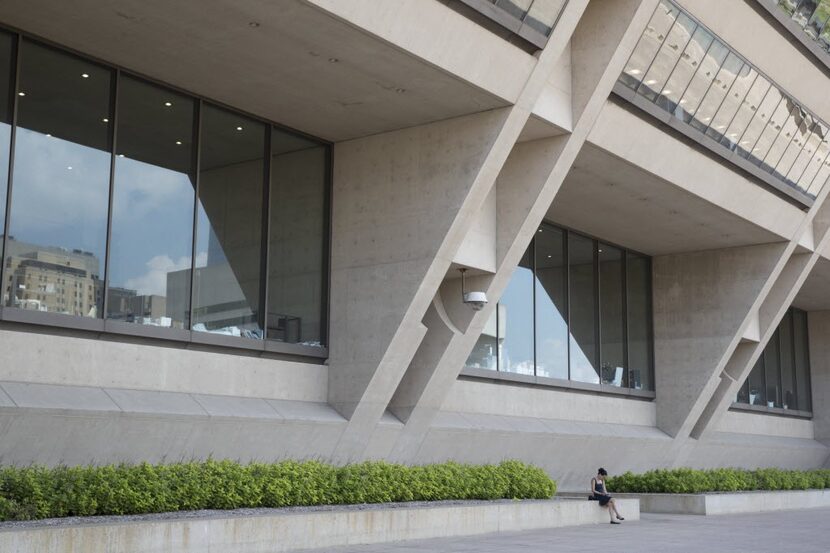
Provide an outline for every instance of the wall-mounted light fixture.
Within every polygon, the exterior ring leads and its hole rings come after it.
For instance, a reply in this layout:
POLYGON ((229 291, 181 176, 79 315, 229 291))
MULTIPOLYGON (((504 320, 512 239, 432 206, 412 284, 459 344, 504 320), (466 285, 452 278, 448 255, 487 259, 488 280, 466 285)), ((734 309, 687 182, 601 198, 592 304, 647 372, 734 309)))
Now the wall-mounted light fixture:
POLYGON ((482 310, 488 302, 486 293, 482 291, 476 291, 466 292, 465 283, 465 274, 467 270, 466 268, 459 268, 461 275, 462 299, 463 303, 469 305, 473 310, 478 311, 482 310))

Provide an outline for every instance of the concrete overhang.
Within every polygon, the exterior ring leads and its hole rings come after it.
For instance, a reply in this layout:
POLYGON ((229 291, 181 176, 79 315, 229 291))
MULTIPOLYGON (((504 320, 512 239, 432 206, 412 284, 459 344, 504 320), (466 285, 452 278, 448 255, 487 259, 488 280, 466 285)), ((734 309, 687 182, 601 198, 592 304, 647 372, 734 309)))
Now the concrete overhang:
POLYGON ((363 1, 335 2, 291 0, 220 0, 210 1, 122 0, 103 2, 92 0, 6 0, 0 3, 0 22, 146 76, 331 141, 340 141, 506 106, 515 100, 536 59, 477 25, 439 2, 402 0, 387 8, 383 3, 363 1), (393 19, 401 3, 409 7, 406 18, 393 19))
POLYGON ((815 311, 830 310, 830 261, 827 257, 830 252, 823 252, 823 256, 819 258, 813 269, 793 302, 793 306, 809 311, 815 311))
POLYGON ((805 212, 697 147, 651 123, 647 118, 609 99, 548 214, 550 219, 583 231, 653 255, 657 255, 786 241, 793 237, 805 216, 805 212))

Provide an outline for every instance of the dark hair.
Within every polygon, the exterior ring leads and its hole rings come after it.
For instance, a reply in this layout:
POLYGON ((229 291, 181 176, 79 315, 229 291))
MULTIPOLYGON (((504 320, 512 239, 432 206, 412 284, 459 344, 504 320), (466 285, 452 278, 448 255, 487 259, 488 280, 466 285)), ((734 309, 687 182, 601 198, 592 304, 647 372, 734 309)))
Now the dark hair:
POLYGON ((603 468, 599 468, 597 473, 603 476, 607 476, 607 471, 603 468))

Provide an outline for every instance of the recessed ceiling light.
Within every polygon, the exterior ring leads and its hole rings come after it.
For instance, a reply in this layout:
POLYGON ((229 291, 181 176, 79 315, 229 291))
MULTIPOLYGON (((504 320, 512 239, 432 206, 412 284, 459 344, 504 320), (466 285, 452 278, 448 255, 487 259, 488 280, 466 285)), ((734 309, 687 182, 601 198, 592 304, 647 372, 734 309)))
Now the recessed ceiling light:
POLYGON ((181 145, 182 143, 182 142, 178 140, 174 142, 177 144, 175 145, 181 145))
POLYGON ((168 101, 164 103, 164 106, 169 107, 173 106, 172 105, 172 103, 168 101))
POLYGON ((672 92, 671 90, 665 89, 667 90, 663 90, 662 93, 663 94, 668 95, 666 94, 671 94, 672 92))
POLYGON ((236 129, 238 131, 242 131, 243 129, 243 127, 241 126, 237 126, 236 129))
POLYGON ((109 119, 107 118, 103 118, 102 121, 106 123, 110 122, 109 121, 109 119))
POLYGON ((638 75, 642 73, 642 71, 638 69, 632 69, 630 72, 630 74, 634 75, 638 75))
POLYGON ((18 93, 19 97, 20 95, 21 97, 26 95, 24 91, 23 93, 22 91, 18 93))
POLYGON ((598 253, 602 253, 604 251, 602 249, 598 249, 598 253))
POLYGON ((647 81, 646 82, 647 85, 652 85, 656 83, 657 81, 655 79, 651 79, 647 81))
POLYGON ((89 78, 89 74, 85 73, 82 73, 81 76, 83 78, 89 78))
POLYGON ((67 166, 68 171, 69 170, 71 170, 74 168, 71 166, 67 166))
POLYGON ((548 255, 547 258, 552 258, 552 255, 548 255))
POLYGON ((124 154, 118 154, 118 158, 119 157, 123 158, 124 156, 124 154))
POLYGON ((46 133, 47 138, 48 137, 52 137, 53 136, 49 133, 46 133))

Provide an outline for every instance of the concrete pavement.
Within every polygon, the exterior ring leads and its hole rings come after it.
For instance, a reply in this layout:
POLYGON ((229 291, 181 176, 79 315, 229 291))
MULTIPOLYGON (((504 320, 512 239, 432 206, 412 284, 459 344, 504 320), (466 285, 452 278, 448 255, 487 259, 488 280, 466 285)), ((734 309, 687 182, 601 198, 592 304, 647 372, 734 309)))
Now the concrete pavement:
POLYGON ((423 540, 366 546, 355 546, 327 549, 325 553, 519 553, 580 552, 661 553, 665 552, 690 553, 826 553, 830 552, 830 534, 827 530, 827 522, 830 518, 830 508, 822 508, 749 515, 702 516, 643 514, 640 522, 627 522, 617 526, 606 524, 514 533, 507 533, 465 538, 423 540))

